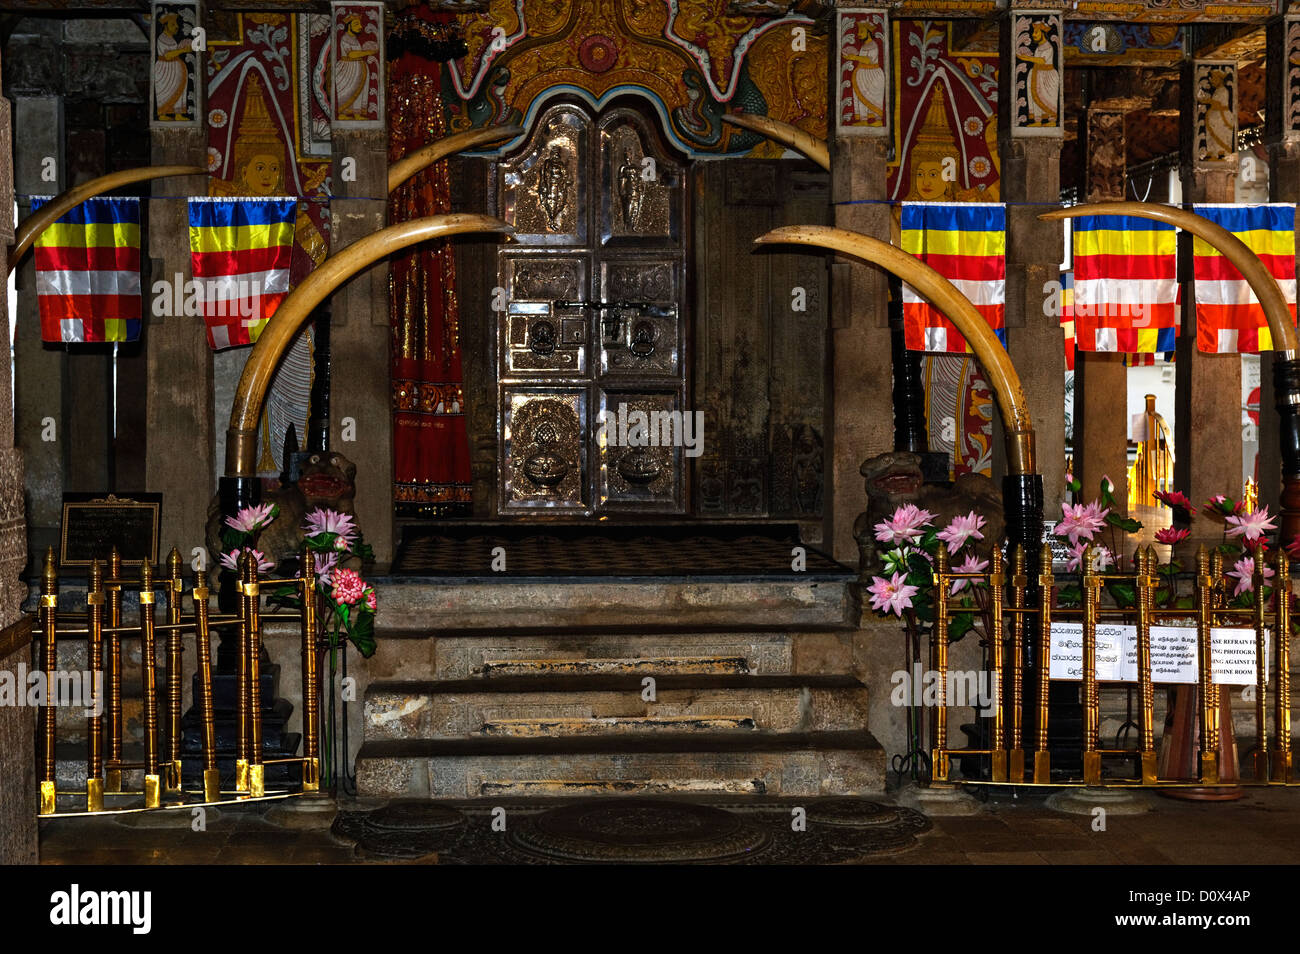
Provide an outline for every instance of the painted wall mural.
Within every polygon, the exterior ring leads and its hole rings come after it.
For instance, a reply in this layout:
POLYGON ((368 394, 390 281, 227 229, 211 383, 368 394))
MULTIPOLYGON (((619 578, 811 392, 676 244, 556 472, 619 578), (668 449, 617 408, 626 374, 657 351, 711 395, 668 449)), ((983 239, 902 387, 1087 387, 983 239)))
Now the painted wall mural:
MULTIPOLYGON (((999 197, 999 160, 997 144, 998 53, 953 52, 949 22, 899 19, 893 23, 894 99, 896 106, 893 135, 897 160, 889 171, 889 195, 896 200, 923 201, 997 201, 999 197)), ((964 355, 924 355, 923 366, 927 397, 926 408, 931 448, 950 454, 954 477, 966 473, 991 474, 992 406, 991 391, 976 361, 964 355)))
POLYGON ((813 35, 811 19, 797 14, 763 18, 728 14, 728 0, 681 4, 676 0, 492 0, 489 14, 465 14, 458 19, 469 52, 445 73, 443 95, 449 106, 449 128, 453 132, 513 121, 527 126, 551 97, 564 94, 580 97, 597 108, 618 94, 631 93, 648 98, 663 120, 666 134, 674 144, 691 155, 780 155, 780 148, 754 133, 724 124, 720 118, 728 112, 741 110, 790 122, 820 138, 827 137, 827 39, 813 35))
POLYGON ((1011 105, 1011 135, 1015 137, 1036 136, 1061 136, 1063 129, 1062 36, 1063 20, 1059 13, 1028 13, 1012 15, 1012 32, 1014 51, 1014 99, 1011 105))
POLYGON ((1194 94, 1196 107, 1193 130, 1197 160, 1214 163, 1234 160, 1236 149, 1237 113, 1237 65, 1230 61, 1196 61, 1194 65, 1194 94))
POLYGON ((151 125, 196 125, 201 122, 200 107, 200 81, 197 52, 193 49, 192 32, 199 23, 198 3, 155 3, 152 8, 151 125))
POLYGON ((838 12, 837 78, 838 90, 837 134, 842 135, 887 135, 889 130, 889 78, 888 21, 885 11, 863 11, 849 10, 838 12))
POLYGON ((382 127, 384 123, 382 83, 383 77, 383 3, 335 3, 332 7, 332 33, 331 37, 333 116, 335 122, 346 128, 382 127))

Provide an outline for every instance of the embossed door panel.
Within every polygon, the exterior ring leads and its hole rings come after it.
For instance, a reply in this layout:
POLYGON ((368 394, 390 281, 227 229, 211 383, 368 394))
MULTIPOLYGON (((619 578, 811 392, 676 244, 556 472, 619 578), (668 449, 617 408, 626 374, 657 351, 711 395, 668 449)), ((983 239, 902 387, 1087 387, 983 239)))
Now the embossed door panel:
POLYGON ((601 389, 598 420, 604 422, 603 428, 596 431, 595 449, 599 459, 596 499, 599 507, 608 510, 679 512, 682 508, 682 445, 684 435, 694 438, 696 427, 693 419, 685 421, 677 392, 660 393, 607 391, 601 389))
POLYGON ((685 512, 687 502, 681 424, 686 389, 688 326, 684 288, 686 244, 681 230, 687 203, 685 164, 666 150, 652 118, 632 107, 615 106, 593 118, 577 105, 555 104, 542 113, 518 153, 498 164, 499 212, 518 232, 498 254, 500 285, 507 299, 496 313, 500 422, 499 513, 541 516, 685 512), (642 443, 617 440, 620 403, 628 413, 653 416, 656 432, 642 443), (613 415, 614 442, 600 429, 603 411, 613 415))
POLYGON ((587 463, 588 445, 587 390, 579 388, 539 388, 521 389, 505 388, 503 404, 503 481, 504 509, 508 511, 585 511, 589 508, 587 463))
POLYGON ((561 106, 545 111, 523 152, 498 166, 501 217, 516 229, 516 239, 521 245, 548 246, 584 246, 588 244, 588 156, 591 133, 590 120, 576 108, 561 106))
POLYGON ((599 233, 601 244, 608 247, 680 245, 685 180, 684 167, 651 146, 656 137, 642 115, 630 109, 617 109, 603 116, 599 122, 601 199, 599 233))

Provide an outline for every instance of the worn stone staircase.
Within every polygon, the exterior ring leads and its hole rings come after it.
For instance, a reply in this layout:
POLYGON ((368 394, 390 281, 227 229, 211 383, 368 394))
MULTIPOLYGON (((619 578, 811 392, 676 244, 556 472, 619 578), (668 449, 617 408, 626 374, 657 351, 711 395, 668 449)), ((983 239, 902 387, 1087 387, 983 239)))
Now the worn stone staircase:
POLYGON ((383 631, 364 696, 364 740, 356 761, 358 793, 364 796, 453 798, 541 795, 652 794, 797 795, 860 794, 884 789, 884 753, 867 730, 867 690, 854 671, 858 608, 848 577, 801 581, 745 582, 501 582, 481 590, 472 585, 380 582, 383 631))

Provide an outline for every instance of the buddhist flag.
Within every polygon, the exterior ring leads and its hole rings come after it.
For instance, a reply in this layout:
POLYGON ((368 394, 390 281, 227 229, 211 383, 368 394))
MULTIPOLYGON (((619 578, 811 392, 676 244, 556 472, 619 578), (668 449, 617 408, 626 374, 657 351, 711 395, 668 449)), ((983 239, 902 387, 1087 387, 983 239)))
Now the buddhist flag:
MULTIPOLYGON (((901 248, 933 268, 946 278, 973 303, 1005 346, 1005 206, 1001 204, 977 203, 950 204, 918 202, 903 202, 901 212, 901 248)), ((923 299, 908 285, 903 284, 903 304, 906 348, 917 351, 966 353, 972 350, 964 338, 938 309, 923 299)))
MULTIPOLYGON (((139 339, 142 309, 140 273, 140 200, 134 197, 90 198, 64 214, 40 234, 33 245, 42 341, 53 343, 85 343, 130 341, 139 339)), ((33 213, 48 201, 50 197, 32 197, 33 213)))
POLYGON ((218 350, 255 343, 265 325, 288 292, 297 198, 216 199, 195 197, 188 202, 193 274, 204 290, 203 311, 210 348, 218 350))
POLYGON ((1114 215, 1080 216, 1073 222, 1074 312, 1078 348, 1084 351, 1137 353, 1173 351, 1178 328, 1180 292, 1176 272, 1176 227, 1144 218, 1114 215))
POLYGON ((1061 277, 1060 323, 1063 329, 1064 341, 1065 366, 1067 371, 1073 371, 1075 366, 1076 337, 1073 296, 1073 272, 1064 272, 1061 277))
MULTIPOLYGON (((1256 353, 1275 348, 1261 305, 1239 271, 1220 253, 1199 237, 1194 237, 1193 249, 1198 350, 1207 353, 1256 353)), ((1289 305, 1293 324, 1296 315, 1295 205, 1277 203, 1250 205, 1194 205, 1195 212, 1233 233, 1258 256, 1278 282, 1289 305)))

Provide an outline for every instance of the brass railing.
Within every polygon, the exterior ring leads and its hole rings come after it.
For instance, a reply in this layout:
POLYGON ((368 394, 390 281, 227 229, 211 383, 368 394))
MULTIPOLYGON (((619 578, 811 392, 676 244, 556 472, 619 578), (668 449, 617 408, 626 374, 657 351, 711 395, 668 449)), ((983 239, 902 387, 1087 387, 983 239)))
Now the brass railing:
POLYGON ((87 720, 85 812, 138 811, 319 791, 320 780, 320 679, 315 566, 311 550, 303 551, 301 576, 293 579, 259 579, 255 557, 246 551, 238 560, 239 613, 210 614, 207 572, 198 569, 190 592, 192 611, 184 613, 185 586, 180 554, 174 548, 167 560, 167 577, 156 580, 148 559, 142 563, 137 581, 125 578, 117 549, 111 551, 106 578, 101 560, 90 565, 85 613, 58 612, 58 576, 52 547, 45 556, 37 617, 42 642, 40 662, 45 688, 38 715, 40 815, 73 814, 57 809, 57 796, 77 794, 57 791, 57 701, 51 688, 60 682, 58 652, 60 639, 85 637, 92 695, 87 720), (275 621, 301 622, 303 755, 267 761, 263 757, 260 657, 262 645, 261 588, 267 585, 295 590, 302 609, 295 613, 275 613, 275 621), (213 694, 212 631, 224 628, 238 628, 235 790, 223 791, 220 786, 213 694), (194 636, 197 659, 196 709, 199 717, 203 788, 194 792, 184 790, 182 756, 183 645, 186 636, 194 636), (123 761, 124 714, 122 695, 123 638, 140 638, 144 757, 142 762, 123 761), (299 763, 303 771, 298 791, 267 792, 264 767, 272 763, 299 763), (139 624, 122 624, 123 592, 138 592, 139 624), (158 684, 156 639, 164 637, 166 673, 162 690, 158 684), (142 791, 123 790, 123 772, 143 770, 142 791), (155 597, 157 588, 164 591, 166 623, 157 623, 155 597), (105 795, 123 803, 106 809, 105 795))
MULTIPOLYGON (((1050 551, 1043 551, 1035 587, 1030 585, 1022 551, 1014 548, 1008 577, 1000 551, 995 550, 986 573, 953 573, 946 547, 941 547, 935 562, 931 661, 937 692, 937 709, 932 724, 933 781, 950 782, 950 759, 963 756, 989 756, 989 778, 960 780, 1004 784, 1124 786, 1300 784, 1293 770, 1290 725, 1290 565, 1285 551, 1275 557, 1270 597, 1259 598, 1265 587, 1263 553, 1255 552, 1254 605, 1230 608, 1222 555, 1201 546, 1197 554, 1192 608, 1156 606, 1160 584, 1154 547, 1139 548, 1132 572, 1106 573, 1094 571, 1092 547, 1082 556, 1078 606, 1060 607, 1050 551), (989 587, 985 628, 995 689, 989 748, 957 749, 948 747, 949 623, 957 613, 970 613, 970 607, 957 607, 948 588, 959 579, 989 587), (1163 685, 1196 685, 1199 698, 1199 766, 1196 778, 1161 778, 1157 769, 1152 629, 1168 624, 1196 628, 1196 682, 1163 685), (1214 682, 1211 647, 1213 629, 1253 630, 1255 663, 1254 703, 1257 738, 1252 780, 1221 771, 1229 753, 1220 753, 1220 684, 1214 682), (1065 620, 1082 624, 1081 696, 1083 713, 1082 778, 1052 781, 1048 739, 1053 628, 1065 620), (1107 749, 1101 743, 1100 681, 1097 669, 1097 626, 1116 623, 1135 626, 1136 633, 1137 683, 1140 697, 1139 748, 1107 749), (1033 632, 1038 650, 1034 700, 1026 700, 1023 683, 1025 642, 1033 632), (1104 777, 1101 759, 1117 756, 1138 760, 1139 778, 1104 777), (1102 591, 1109 582, 1125 584, 1134 590, 1132 607, 1103 605, 1102 591), (1031 777, 1026 778, 1022 734, 1030 704, 1034 707, 1034 755, 1031 777), (1272 747, 1268 732, 1269 667, 1274 669, 1272 747), (1275 652, 1266 652, 1271 635, 1275 652)), ((1131 681, 1106 680, 1107 684, 1131 686, 1131 681)))

